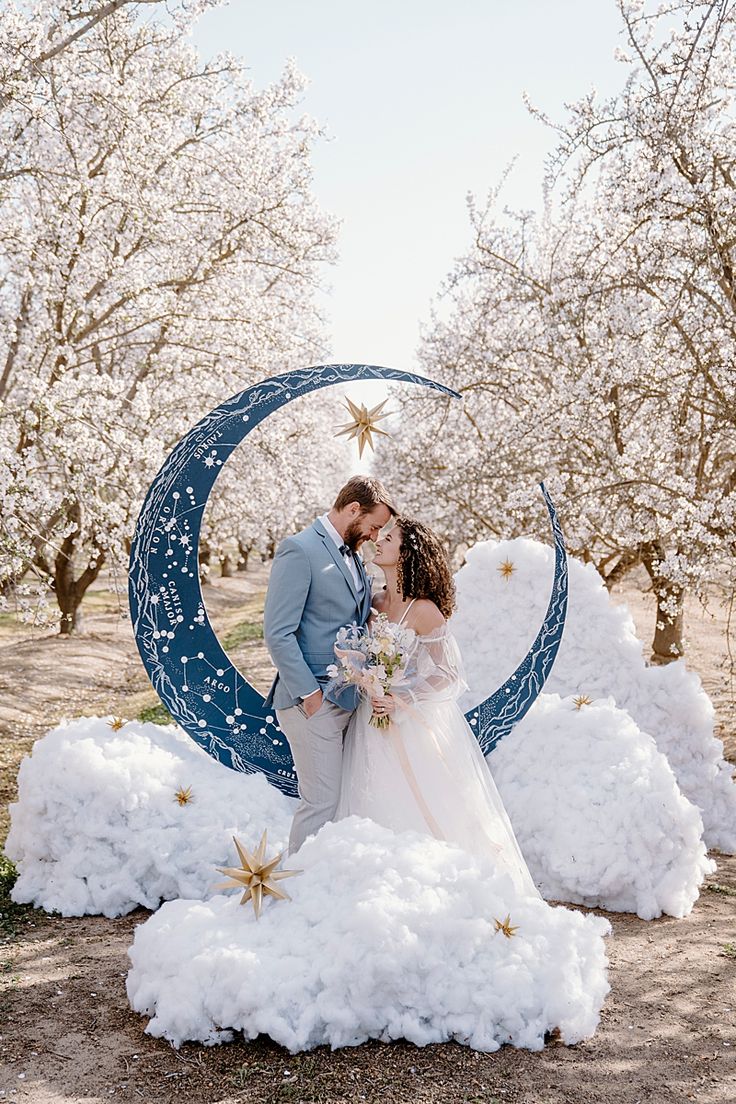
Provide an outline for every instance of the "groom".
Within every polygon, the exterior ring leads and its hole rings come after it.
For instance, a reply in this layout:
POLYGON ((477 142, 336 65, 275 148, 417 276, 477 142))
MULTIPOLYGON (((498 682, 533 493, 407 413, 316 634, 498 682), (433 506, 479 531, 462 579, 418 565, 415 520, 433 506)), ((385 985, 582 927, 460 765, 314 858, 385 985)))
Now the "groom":
POLYGON ((365 476, 355 476, 340 490, 331 510, 300 532, 280 542, 273 562, 264 611, 264 634, 267 647, 278 673, 264 705, 274 707, 279 724, 288 739, 297 773, 300 800, 290 829, 289 854, 296 852, 305 839, 333 817, 339 800, 344 734, 357 701, 354 687, 323 697, 323 686, 328 682, 326 667, 335 660, 333 646, 339 628, 352 622, 366 623, 371 603, 370 585, 358 550, 365 540, 374 540, 396 511, 388 492, 378 480, 365 476))

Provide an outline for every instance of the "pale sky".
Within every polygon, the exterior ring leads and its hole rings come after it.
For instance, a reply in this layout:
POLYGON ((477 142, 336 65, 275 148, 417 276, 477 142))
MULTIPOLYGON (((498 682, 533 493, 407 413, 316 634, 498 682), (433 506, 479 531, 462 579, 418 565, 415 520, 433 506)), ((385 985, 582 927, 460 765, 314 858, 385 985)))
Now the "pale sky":
POLYGON ((564 116, 564 103, 580 98, 593 86, 604 97, 622 86, 626 69, 612 59, 614 48, 622 42, 615 0, 370 0, 234 0, 227 6, 205 14, 195 29, 195 43, 206 56, 226 48, 246 59, 259 88, 277 77, 290 56, 310 80, 302 108, 330 129, 331 141, 318 143, 314 157, 314 191, 322 206, 342 220, 338 265, 325 272, 332 289, 325 303, 331 326, 333 360, 368 362, 413 369, 420 324, 428 319, 431 300, 470 239, 465 200, 468 190, 483 198, 515 155, 518 160, 503 196, 512 207, 539 208, 544 155, 554 145, 554 134, 526 112, 521 92, 555 120, 564 116))

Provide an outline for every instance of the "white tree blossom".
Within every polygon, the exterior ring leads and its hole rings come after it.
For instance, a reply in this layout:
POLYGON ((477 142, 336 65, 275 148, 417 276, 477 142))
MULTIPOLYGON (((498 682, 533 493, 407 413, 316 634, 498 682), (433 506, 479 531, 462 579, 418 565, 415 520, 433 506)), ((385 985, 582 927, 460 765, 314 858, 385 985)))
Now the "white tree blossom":
MULTIPOLYGON (((39 66, 18 70, 34 95, 13 97, 0 114, 4 251, 1 268, 0 327, 6 349, 0 361, 0 489, 6 493, 0 579, 18 578, 31 566, 52 580, 62 613, 62 632, 73 628, 82 594, 108 557, 123 550, 146 488, 169 448, 201 415, 251 381, 320 358, 322 326, 312 299, 320 266, 332 258, 335 228, 312 198, 310 152, 320 133, 314 123, 295 114, 304 81, 291 65, 277 83, 257 91, 247 77, 245 63, 226 53, 204 62, 187 37, 192 12, 180 5, 172 22, 140 22, 134 9, 121 5, 39 66)), ((0 18, 3 41, 26 40, 28 57, 36 56, 46 38, 53 4, 41 4, 37 13, 11 7, 0 18)), ((66 5, 69 21, 84 9, 66 5)))
POLYGON ((736 286, 733 267, 736 236, 736 134, 733 69, 736 46, 735 4, 688 0, 654 12, 623 0, 619 5, 630 48, 629 73, 621 95, 602 105, 592 93, 572 106, 551 159, 543 213, 498 212, 497 193, 483 209, 470 204, 473 245, 449 279, 444 297, 420 348, 423 371, 461 390, 465 408, 421 418, 425 398, 405 399, 404 412, 420 430, 394 451, 391 463, 402 470, 413 467, 428 481, 438 523, 455 545, 485 536, 533 531, 546 522, 533 484, 543 477, 557 497, 571 550, 593 561, 611 585, 639 561, 648 569, 658 601, 653 656, 665 660, 683 653, 683 600, 688 588, 700 591, 727 571, 736 547, 736 286))

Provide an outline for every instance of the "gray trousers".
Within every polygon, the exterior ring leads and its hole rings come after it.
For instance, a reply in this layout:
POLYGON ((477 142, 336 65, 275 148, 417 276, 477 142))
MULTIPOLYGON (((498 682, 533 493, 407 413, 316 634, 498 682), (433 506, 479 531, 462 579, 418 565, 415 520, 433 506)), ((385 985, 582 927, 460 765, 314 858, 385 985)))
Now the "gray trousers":
POLYGON ((319 710, 308 719, 302 705, 276 711, 278 722, 289 743, 298 777, 299 803, 291 826, 288 853, 293 855, 309 835, 315 834, 324 824, 334 818, 340 795, 343 748, 343 738, 352 714, 329 701, 323 701, 319 710))

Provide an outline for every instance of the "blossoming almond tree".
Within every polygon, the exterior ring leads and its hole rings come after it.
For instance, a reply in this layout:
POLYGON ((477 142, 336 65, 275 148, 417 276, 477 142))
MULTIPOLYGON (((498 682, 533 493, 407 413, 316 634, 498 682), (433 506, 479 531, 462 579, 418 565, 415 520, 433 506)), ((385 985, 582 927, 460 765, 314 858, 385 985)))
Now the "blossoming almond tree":
POLYGON ((736 546, 736 291, 733 275, 736 208, 734 165, 736 158, 732 64, 736 42, 735 5, 688 1, 654 13, 622 0, 619 6, 630 48, 630 72, 622 94, 603 105, 592 94, 573 106, 552 159, 544 215, 496 215, 494 199, 480 212, 471 204, 474 247, 449 279, 443 309, 426 334, 420 353, 424 370, 464 393, 465 410, 446 409, 443 433, 430 415, 422 421, 420 399, 404 400, 415 425, 423 426, 410 445, 394 446, 393 464, 402 469, 429 457, 422 470, 430 481, 436 512, 455 541, 529 528, 534 517, 529 491, 543 477, 558 496, 571 549, 592 560, 611 585, 638 561, 649 571, 658 604, 652 654, 663 661, 683 653, 683 599, 688 588, 699 590, 728 571, 736 546))
MULTIPOLYGON (((32 565, 52 579, 61 612, 61 632, 73 630, 83 594, 109 557, 123 549, 146 487, 168 449, 200 416, 250 381, 319 358, 322 326, 312 301, 319 265, 333 257, 334 227, 311 198, 310 150, 319 133, 313 123, 295 115, 303 81, 291 66, 276 84, 257 92, 245 76, 245 64, 228 54, 202 62, 188 39, 189 18, 182 6, 171 23, 138 22, 134 11, 121 6, 45 62, 36 75, 38 99, 12 98, 0 115, 5 243, 0 304, 6 348, 0 369, 0 489, 4 493, 2 578, 19 577, 32 565)), ((38 38, 35 20, 47 17, 47 4, 38 15, 14 10, 1 17, 16 37, 38 38)))

